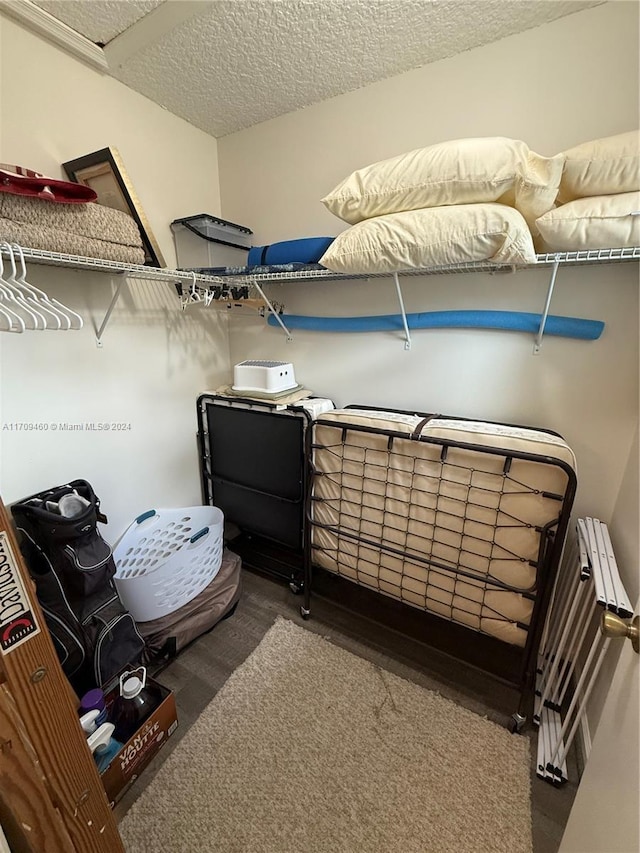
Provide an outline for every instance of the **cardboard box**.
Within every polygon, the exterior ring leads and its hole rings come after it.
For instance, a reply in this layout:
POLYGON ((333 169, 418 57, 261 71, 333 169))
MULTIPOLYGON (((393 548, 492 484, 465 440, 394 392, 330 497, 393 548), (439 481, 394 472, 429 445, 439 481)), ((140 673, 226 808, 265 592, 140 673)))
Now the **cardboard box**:
MULTIPOLYGON (((148 677, 147 683, 158 689, 164 698, 151 715, 128 741, 124 745, 101 775, 102 782, 112 807, 118 802, 144 769, 166 743, 178 726, 177 713, 174 694, 169 690, 148 677)), ((117 696, 117 687, 106 695, 107 711, 111 707, 117 696)))

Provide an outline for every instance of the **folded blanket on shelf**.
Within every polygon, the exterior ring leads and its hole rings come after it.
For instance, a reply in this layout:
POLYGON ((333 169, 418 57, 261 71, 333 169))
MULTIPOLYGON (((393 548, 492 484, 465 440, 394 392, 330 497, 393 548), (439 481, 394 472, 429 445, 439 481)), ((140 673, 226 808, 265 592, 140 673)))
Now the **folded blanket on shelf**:
MULTIPOLYGON (((54 204, 46 200, 6 194, 0 194, 0 218, 47 229, 59 229, 67 233, 120 245, 142 248, 142 241, 137 224, 131 216, 126 213, 96 203, 78 204, 54 204)), ((73 254, 83 254, 77 251, 73 254)))
POLYGON ((145 259, 144 250, 135 246, 122 244, 104 239, 92 238, 75 234, 59 228, 19 222, 0 217, 0 240, 12 243, 17 243, 24 247, 100 259, 110 260, 128 264, 143 264, 145 259))
POLYGON ((333 241, 335 237, 312 237, 278 242, 268 245, 251 248, 248 257, 248 266, 274 265, 294 263, 317 263, 333 241))
POLYGON ((313 392, 301 385, 296 386, 296 388, 290 389, 280 392, 270 394, 266 392, 252 391, 235 391, 231 385, 223 385, 215 391, 215 395, 233 398, 244 398, 262 401, 272 401, 283 406, 293 404, 307 399, 312 396, 313 392))

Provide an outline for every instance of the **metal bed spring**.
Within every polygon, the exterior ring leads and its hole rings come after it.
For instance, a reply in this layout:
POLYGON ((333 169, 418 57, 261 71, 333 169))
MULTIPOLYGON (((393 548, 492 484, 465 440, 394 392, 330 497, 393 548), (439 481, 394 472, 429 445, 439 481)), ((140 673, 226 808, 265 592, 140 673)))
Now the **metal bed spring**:
POLYGON ((525 708, 532 694, 536 655, 551 588, 559 562, 576 486, 574 469, 561 460, 549 456, 430 437, 417 437, 393 430, 319 419, 308 432, 307 451, 311 473, 307 504, 307 532, 303 616, 308 617, 314 564, 320 566, 324 555, 332 564, 331 571, 361 585, 456 623, 473 632, 470 639, 479 632, 522 647, 522 664, 517 686, 521 689, 521 704, 512 719, 512 730, 519 730, 525 722, 525 708), (511 473, 514 459, 541 463, 563 469, 567 479, 564 494, 545 492, 511 473), (506 506, 510 499, 529 496, 551 502, 547 521, 537 527, 506 506), (352 433, 387 436, 386 451, 349 442, 352 433), (523 618, 512 618, 498 608, 506 593, 518 594, 523 618), (526 534, 529 554, 516 551, 500 538, 516 530, 526 534), (410 452, 416 441, 440 448, 427 460, 410 452), (499 568, 517 565, 518 583, 506 581, 499 568), (318 430, 328 426, 337 437, 326 443, 318 441, 318 430), (531 559, 532 537, 537 537, 537 554, 531 559), (322 471, 314 463, 322 453, 322 471))

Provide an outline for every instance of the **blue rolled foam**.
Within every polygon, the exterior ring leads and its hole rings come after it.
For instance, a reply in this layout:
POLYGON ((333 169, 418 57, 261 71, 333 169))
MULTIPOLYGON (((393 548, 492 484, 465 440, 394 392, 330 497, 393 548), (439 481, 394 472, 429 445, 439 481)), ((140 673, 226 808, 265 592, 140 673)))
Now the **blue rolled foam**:
MULTIPOLYGON (((541 314, 510 311, 468 311, 461 310, 414 313, 406 315, 409 329, 468 328, 493 329, 537 333, 541 322, 541 314)), ((318 317, 284 314, 281 318, 288 329, 330 332, 361 332, 404 331, 401 314, 360 317, 318 317)), ((548 315, 543 334, 585 340, 597 340, 603 332, 605 322, 594 320, 548 315)), ((278 326, 276 319, 271 314, 268 319, 269 325, 278 326)))
POLYGON ((279 242, 265 246, 254 247, 250 249, 247 262, 248 266, 265 265, 278 265, 292 263, 317 263, 334 240, 334 237, 315 237, 279 242))

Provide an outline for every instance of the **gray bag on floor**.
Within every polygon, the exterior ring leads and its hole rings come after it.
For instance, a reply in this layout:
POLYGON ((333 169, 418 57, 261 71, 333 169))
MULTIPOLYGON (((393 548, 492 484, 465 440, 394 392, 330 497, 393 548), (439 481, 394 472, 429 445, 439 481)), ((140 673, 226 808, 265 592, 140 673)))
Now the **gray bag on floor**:
POLYGON ((137 623, 137 627, 145 642, 145 650, 143 654, 143 662, 149 666, 165 664, 173 658, 193 640, 210 630, 220 621, 234 612, 241 593, 241 557, 225 549, 220 568, 215 578, 200 594, 177 610, 156 620, 137 623))

